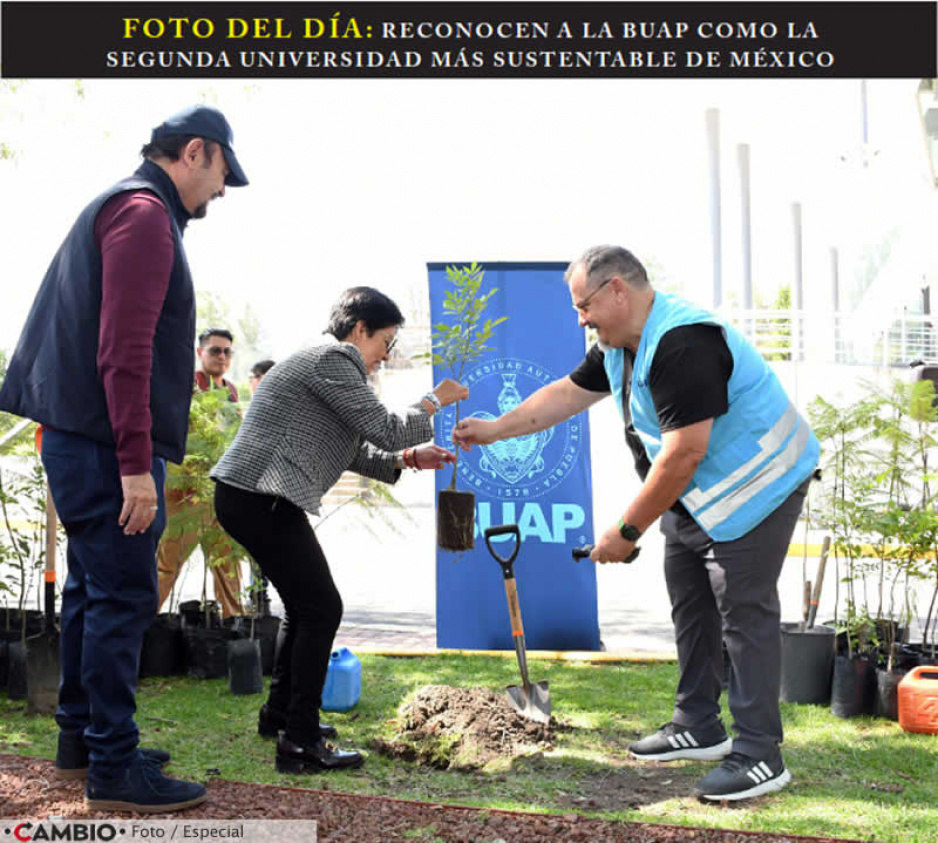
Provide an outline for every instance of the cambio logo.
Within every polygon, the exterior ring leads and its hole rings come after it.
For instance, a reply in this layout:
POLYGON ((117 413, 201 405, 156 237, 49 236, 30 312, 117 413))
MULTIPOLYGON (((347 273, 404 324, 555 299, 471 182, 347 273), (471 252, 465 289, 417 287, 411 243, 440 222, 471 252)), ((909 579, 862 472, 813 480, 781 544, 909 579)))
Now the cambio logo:
MULTIPOLYGON (((106 823, 102 824, 69 823, 59 824, 34 824, 30 822, 23 822, 15 826, 12 830, 12 835, 14 839, 23 843, 30 841, 101 841, 105 843, 114 839, 118 833, 114 826, 106 823)), ((5 828, 5 834, 10 834, 11 830, 5 828)))

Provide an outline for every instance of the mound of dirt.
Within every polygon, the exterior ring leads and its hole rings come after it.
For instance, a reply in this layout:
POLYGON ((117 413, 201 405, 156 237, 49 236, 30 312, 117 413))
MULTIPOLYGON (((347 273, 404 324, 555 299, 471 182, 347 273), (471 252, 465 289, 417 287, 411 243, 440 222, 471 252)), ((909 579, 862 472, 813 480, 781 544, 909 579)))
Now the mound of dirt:
POLYGON ((401 708, 396 723, 399 729, 390 741, 379 739, 372 743, 376 751, 394 757, 442 769, 477 769, 497 760, 509 760, 519 756, 552 749, 556 721, 552 717, 550 724, 542 724, 526 718, 513 709, 504 694, 484 688, 456 688, 451 686, 429 685, 418 690, 412 699, 401 708))

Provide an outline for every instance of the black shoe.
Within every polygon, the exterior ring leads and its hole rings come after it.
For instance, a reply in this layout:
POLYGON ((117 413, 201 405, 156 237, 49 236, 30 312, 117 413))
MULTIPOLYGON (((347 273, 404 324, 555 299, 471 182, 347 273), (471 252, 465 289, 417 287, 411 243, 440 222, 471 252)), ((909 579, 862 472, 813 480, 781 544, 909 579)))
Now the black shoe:
MULTIPOLYGON (((59 780, 80 780, 87 778, 89 761, 89 753, 84 741, 82 732, 65 731, 61 730, 59 734, 55 764, 55 778, 59 780)), ((143 758, 161 768, 169 764, 171 756, 169 752, 160 749, 138 748, 143 758)))
POLYGON ((89 810, 152 813, 172 812, 195 806, 206 800, 207 794, 205 787, 199 784, 175 779, 164 776, 157 765, 145 759, 141 753, 137 753, 128 767, 114 776, 89 775, 86 787, 86 805, 89 810))
POLYGON ((282 773, 315 773, 336 770, 354 769, 363 766, 364 758, 358 751, 343 751, 322 737, 314 744, 306 746, 292 742, 283 735, 278 740, 276 755, 276 770, 282 773))
MULTIPOLYGON (((265 738, 277 738, 280 732, 286 728, 286 715, 271 709, 265 703, 259 711, 258 720, 258 734, 265 738)), ((335 727, 320 721, 319 727, 322 736, 331 740, 337 738, 337 731, 335 727)))
POLYGON ((752 758, 737 752, 733 752, 723 760, 722 764, 707 775, 695 786, 694 794, 699 800, 716 801, 732 801, 748 799, 780 790, 790 782, 791 775, 785 766, 780 753, 773 760, 761 760, 752 758))
POLYGON ((720 721, 706 730, 691 730, 673 723, 665 724, 653 735, 647 737, 629 746, 629 753, 637 759, 646 760, 668 761, 684 759, 691 760, 720 760, 731 753, 732 743, 720 721))

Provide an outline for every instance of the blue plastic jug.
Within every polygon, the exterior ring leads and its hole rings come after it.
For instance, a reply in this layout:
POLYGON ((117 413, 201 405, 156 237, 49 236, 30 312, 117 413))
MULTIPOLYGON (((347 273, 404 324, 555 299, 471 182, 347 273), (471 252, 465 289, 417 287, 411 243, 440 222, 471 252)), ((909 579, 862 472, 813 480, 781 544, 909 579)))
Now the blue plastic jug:
POLYGON ((354 707, 360 699, 361 693, 361 662, 348 648, 342 647, 332 652, 329 663, 322 695, 322 709, 328 711, 346 711, 354 707))

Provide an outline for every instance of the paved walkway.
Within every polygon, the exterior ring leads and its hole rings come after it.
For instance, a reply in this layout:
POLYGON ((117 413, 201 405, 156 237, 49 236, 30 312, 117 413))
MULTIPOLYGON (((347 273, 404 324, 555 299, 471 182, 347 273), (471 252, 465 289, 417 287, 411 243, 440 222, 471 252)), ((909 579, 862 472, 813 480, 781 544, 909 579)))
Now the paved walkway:
MULTIPOLYGON (((328 560, 346 609, 335 643, 358 652, 416 653, 436 651, 434 514, 431 506, 412 503, 405 513, 391 509, 385 522, 354 505, 344 507, 316 528, 328 560)), ((632 565, 597 565, 599 633, 607 655, 634 658, 673 658, 675 654, 669 608, 661 561, 663 540, 655 527, 642 539, 643 555, 632 565)), ((794 621, 800 617, 802 598, 802 558, 789 558, 780 581, 783 620, 794 621)), ((836 574, 831 564, 827 574, 818 620, 833 618, 836 574)), ((199 596, 201 586, 198 559, 191 559, 183 585, 184 600, 199 596)), ((282 612, 278 595, 271 594, 275 614, 282 612)), ((807 559, 809 578, 813 576, 817 559, 807 559)))

